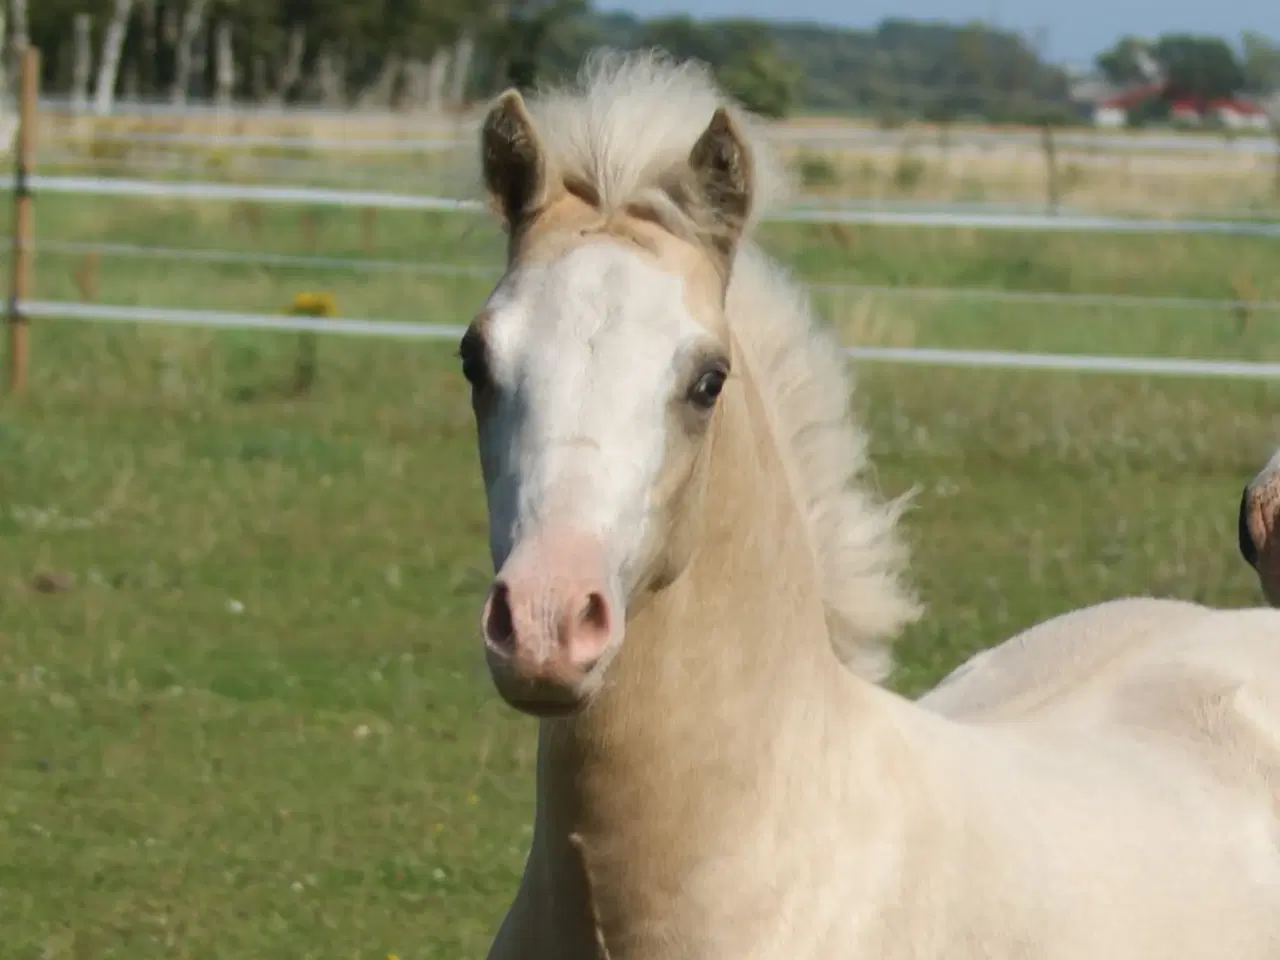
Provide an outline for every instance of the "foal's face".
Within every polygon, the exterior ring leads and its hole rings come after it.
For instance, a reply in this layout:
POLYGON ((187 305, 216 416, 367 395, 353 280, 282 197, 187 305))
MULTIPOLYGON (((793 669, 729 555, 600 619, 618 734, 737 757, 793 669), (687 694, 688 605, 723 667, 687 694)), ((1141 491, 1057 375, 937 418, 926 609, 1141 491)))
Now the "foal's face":
POLYGON ((628 607, 639 594, 675 577, 687 561, 687 537, 671 536, 695 519, 709 436, 731 365, 727 337, 714 335, 706 313, 718 313, 718 283, 699 283, 696 262, 681 270, 679 243, 668 237, 665 257, 654 227, 654 244, 608 231, 584 237, 576 231, 572 247, 550 240, 551 255, 515 264, 467 332, 459 349, 465 374, 471 385, 490 520, 490 550, 497 575, 483 610, 481 626, 489 665, 499 691, 512 705, 537 714, 572 712, 594 692, 624 636, 628 607))
MULTIPOLYGON (((486 188, 512 235, 509 270, 459 345, 464 372, 471 384, 490 519, 490 545, 496 576, 482 611, 481 630, 494 683, 511 705, 538 715, 566 714, 579 709, 598 687, 623 641, 628 610, 641 594, 675 578, 689 561, 713 428, 730 373, 730 342, 723 314, 724 278, 750 207, 751 164, 742 133, 728 111, 717 110, 689 153, 686 168, 671 169, 643 202, 605 216, 594 187, 559 168, 518 93, 501 96, 483 123, 481 156, 486 188), (699 230, 664 230, 664 211, 699 230)), ((621 162, 604 152, 596 163, 621 162)))

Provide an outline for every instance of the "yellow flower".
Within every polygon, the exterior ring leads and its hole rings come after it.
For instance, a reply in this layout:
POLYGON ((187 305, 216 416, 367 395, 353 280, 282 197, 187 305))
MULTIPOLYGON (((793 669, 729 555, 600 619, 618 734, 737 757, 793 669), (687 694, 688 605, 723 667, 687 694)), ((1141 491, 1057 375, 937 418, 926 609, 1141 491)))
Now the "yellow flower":
POLYGON ((317 293, 304 292, 296 295, 292 303, 290 311, 292 315, 324 317, 334 316, 336 312, 336 303, 330 294, 321 292, 317 293))

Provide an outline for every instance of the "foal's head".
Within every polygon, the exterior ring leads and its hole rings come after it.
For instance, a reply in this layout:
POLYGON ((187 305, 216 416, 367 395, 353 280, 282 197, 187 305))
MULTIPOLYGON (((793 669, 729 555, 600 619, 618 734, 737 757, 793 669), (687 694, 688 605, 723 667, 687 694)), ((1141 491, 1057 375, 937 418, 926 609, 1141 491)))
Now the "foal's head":
POLYGON ((459 345, 463 371, 470 384, 490 520, 490 547, 496 575, 483 609, 481 626, 489 668, 499 691, 513 706, 542 716, 574 712, 589 699, 623 640, 627 611, 641 595, 675 579, 690 560, 711 443, 722 406, 735 401, 734 350, 724 314, 724 298, 735 249, 752 204, 752 159, 738 119, 722 108, 707 108, 701 136, 672 147, 660 121, 680 104, 649 103, 657 129, 635 114, 629 126, 583 108, 576 125, 556 117, 554 100, 531 112, 517 92, 501 96, 482 126, 482 156, 485 185, 509 232, 508 269, 459 345))

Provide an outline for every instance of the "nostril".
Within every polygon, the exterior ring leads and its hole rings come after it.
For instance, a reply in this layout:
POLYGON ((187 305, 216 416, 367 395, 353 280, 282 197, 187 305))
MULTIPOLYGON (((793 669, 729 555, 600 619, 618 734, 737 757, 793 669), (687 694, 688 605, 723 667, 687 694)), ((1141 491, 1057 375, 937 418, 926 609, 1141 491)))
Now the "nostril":
POLYGON ((589 669, 597 663, 603 654, 609 640, 611 625, 611 615, 609 603, 601 592, 593 591, 585 596, 580 604, 576 605, 576 612, 567 614, 561 626, 559 641, 569 663, 582 670, 589 669))
POLYGON ((484 617, 484 629, 485 637, 490 646, 501 651, 510 652, 515 646, 514 627, 510 604, 509 587, 500 580, 493 587, 486 605, 484 617))
POLYGON ((1249 486, 1245 486, 1240 505, 1238 523, 1238 543, 1241 554, 1247 563, 1252 567, 1256 568, 1258 560, 1258 548, 1253 538, 1248 521, 1250 494, 1249 486))
POLYGON ((609 607, 606 599, 599 591, 593 591, 588 596, 579 613, 579 624, 594 632, 608 634, 610 624, 609 607))

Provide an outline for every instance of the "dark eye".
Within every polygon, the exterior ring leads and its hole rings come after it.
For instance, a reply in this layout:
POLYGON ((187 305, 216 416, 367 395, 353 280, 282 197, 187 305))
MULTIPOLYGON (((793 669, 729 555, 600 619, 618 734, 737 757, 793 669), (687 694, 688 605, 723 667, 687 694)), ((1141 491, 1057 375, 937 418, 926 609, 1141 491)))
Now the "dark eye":
POLYGON ((459 344, 458 355, 461 361, 463 374, 472 387, 478 389, 484 386, 488 381, 487 361, 484 340, 477 328, 473 326, 466 331, 459 344))
POLYGON ((721 392, 727 377, 727 371, 719 367, 706 370, 699 375, 690 388, 688 395, 689 402, 700 410, 709 411, 714 407, 721 392))

